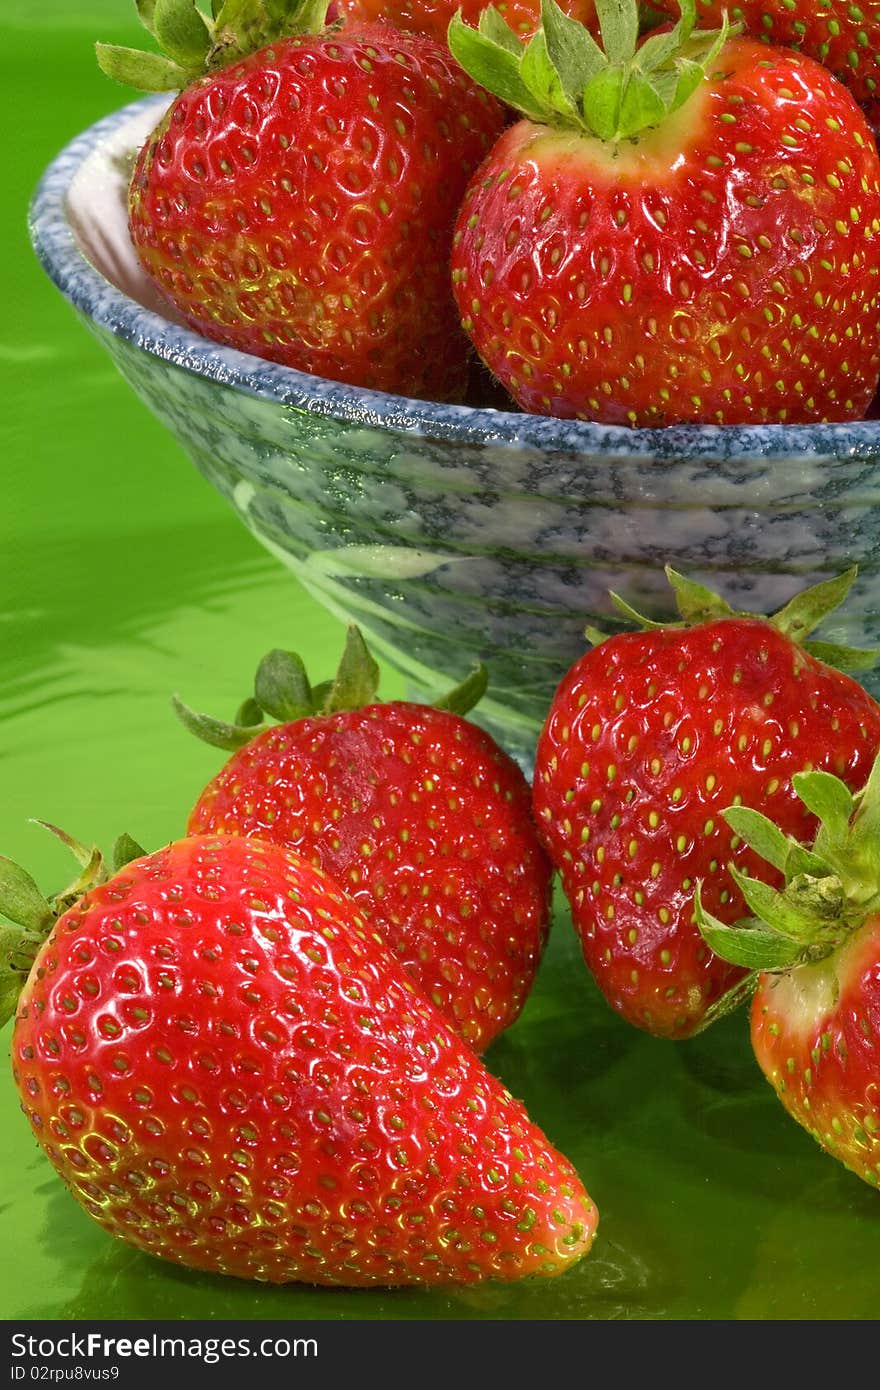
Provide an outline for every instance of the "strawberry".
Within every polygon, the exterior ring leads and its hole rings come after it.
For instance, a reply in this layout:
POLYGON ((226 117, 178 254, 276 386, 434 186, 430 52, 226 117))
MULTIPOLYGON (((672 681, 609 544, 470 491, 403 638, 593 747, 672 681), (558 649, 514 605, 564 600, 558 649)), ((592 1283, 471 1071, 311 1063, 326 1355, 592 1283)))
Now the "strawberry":
POLYGON ((770 619, 734 612, 720 597, 668 570, 683 622, 602 639, 570 669, 557 690, 538 744, 534 780, 534 807, 542 840, 560 874, 587 965, 611 1006, 632 1023, 661 1037, 685 1039, 708 1024, 743 972, 709 952, 695 921, 694 888, 702 879, 705 908, 726 923, 743 914, 743 899, 730 865, 772 877, 772 873, 724 823, 720 812, 732 803, 761 804, 786 833, 807 833, 811 824, 792 787, 792 774, 815 768, 831 770, 857 789, 880 745, 880 708, 859 684, 828 662, 859 669, 874 657, 808 640, 808 634, 849 591, 856 570, 806 590, 770 619))
POLYGON ((597 0, 604 51, 551 0, 544 0, 542 28, 524 46, 490 8, 475 30, 457 20, 450 25, 449 45, 469 74, 523 112, 526 118, 508 127, 470 182, 457 223, 452 257, 454 290, 464 326, 485 363, 526 411, 636 426, 662 426, 678 423, 809 422, 863 417, 874 395, 880 369, 880 158, 864 117, 850 94, 814 60, 750 40, 694 31, 694 0, 684 0, 678 25, 639 42, 635 0, 597 0))
POLYGON ((477 1052, 518 1017, 535 977, 548 931, 551 870, 532 821, 529 786, 519 768, 485 731, 461 716, 485 689, 485 671, 478 672, 436 707, 405 701, 375 702, 379 674, 358 630, 352 626, 335 682, 312 691, 301 662, 292 653, 271 652, 258 669, 249 720, 260 720, 264 711, 282 722, 260 732, 253 723, 235 728, 194 714, 178 702, 178 710, 190 727, 207 741, 237 750, 198 798, 187 823, 189 833, 219 832, 258 836, 292 848, 331 875, 343 887, 375 931, 381 934, 418 988, 477 1052))
POLYGON ((468 178, 502 128, 502 106, 466 78, 443 44, 376 25, 319 32, 324 8, 313 0, 279 0, 268 19, 261 3, 225 4, 212 21, 190 0, 168 0, 162 5, 141 4, 141 13, 172 58, 99 44, 99 63, 109 75, 145 90, 184 87, 140 151, 130 186, 129 223, 134 246, 145 271, 191 327, 219 342, 308 372, 369 388, 443 400, 461 398, 467 385, 468 351, 449 288, 449 257, 453 222, 468 178))
POLYGON ((26 927, 15 941, 5 933, 4 952, 17 958, 4 983, 8 1017, 14 976, 33 960, 18 1006, 11 1047, 16 1084, 35 1137, 74 1196, 106 1231, 145 1251, 190 1267, 266 1281, 353 1285, 439 1284, 559 1273, 588 1250, 596 1224, 596 1212, 572 1168, 413 987, 350 901, 327 876, 280 846, 238 837, 198 836, 134 859, 105 882, 93 855, 88 890, 58 917, 26 874, 5 863, 5 908, 26 927))
MULTIPOLYGON (((878 93, 880 34, 880 11, 874 3, 862 7, 849 0, 779 0, 737 0, 730 6, 718 0, 697 0, 701 22, 713 25, 720 23, 725 10, 730 20, 743 25, 747 33, 767 44, 799 50, 826 66, 862 102, 870 102, 878 93)), ((672 0, 651 0, 657 10, 675 15, 678 9, 672 0)))
MULTIPOLYGON (((468 23, 475 24, 486 7, 486 0, 466 0, 460 5, 454 0, 391 0, 388 4, 381 0, 338 0, 337 9, 348 21, 385 20, 402 30, 430 35, 445 42, 449 23, 457 13, 468 23)), ((502 0, 497 8, 509 26, 517 35, 532 35, 540 24, 540 0, 502 0)), ((566 0, 562 7, 565 13, 583 23, 590 24, 595 18, 594 0, 566 0)))
POLYGON ((755 988, 751 1011, 751 1039, 757 1061, 788 1112, 832 1155, 869 1184, 880 1186, 880 769, 879 756, 865 785, 853 797, 846 783, 825 772, 807 772, 793 776, 795 790, 819 828, 809 849, 756 810, 742 804, 723 813, 730 827, 771 865, 783 882, 779 891, 745 875, 736 873, 738 887, 753 917, 730 926, 717 920, 705 907, 703 892, 697 895, 699 925, 715 952, 749 971, 743 990, 755 988))

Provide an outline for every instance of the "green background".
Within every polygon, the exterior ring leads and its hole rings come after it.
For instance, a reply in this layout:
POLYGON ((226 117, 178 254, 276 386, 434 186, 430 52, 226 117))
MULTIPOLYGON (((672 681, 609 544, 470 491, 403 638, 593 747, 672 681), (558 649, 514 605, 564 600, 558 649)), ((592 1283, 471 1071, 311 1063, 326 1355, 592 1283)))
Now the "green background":
MULTIPOLYGON (((149 848, 180 834, 189 808, 221 757, 188 737, 171 716, 168 697, 174 689, 195 706, 231 716, 264 649, 278 645, 300 648, 318 673, 328 673, 343 632, 253 540, 134 396, 40 270, 27 245, 25 206, 43 167, 70 137, 129 98, 97 73, 90 50, 94 38, 134 43, 139 33, 130 0, 42 0, 38 8, 0 0, 0 61, 7 121, 3 166, 0 351, 3 490, 0 598, 0 851, 25 864, 49 890, 71 877, 64 852, 27 818, 39 815, 105 847, 124 828, 149 848)), ((5 1059, 0 1074, 0 1314, 4 1319, 190 1318, 874 1319, 880 1312, 877 1266, 880 1197, 828 1158, 786 1117, 751 1059, 744 1017, 734 1017, 688 1045, 662 1044, 629 1028, 610 1014, 585 972, 565 911, 561 907, 535 989, 521 1020, 491 1048, 486 1060, 576 1165, 601 1210, 600 1231, 592 1255, 558 1281, 442 1293, 274 1289, 179 1271, 109 1240, 70 1199, 34 1143, 19 1110, 5 1059)), ((398 681, 385 680, 383 694, 402 694, 398 681)))

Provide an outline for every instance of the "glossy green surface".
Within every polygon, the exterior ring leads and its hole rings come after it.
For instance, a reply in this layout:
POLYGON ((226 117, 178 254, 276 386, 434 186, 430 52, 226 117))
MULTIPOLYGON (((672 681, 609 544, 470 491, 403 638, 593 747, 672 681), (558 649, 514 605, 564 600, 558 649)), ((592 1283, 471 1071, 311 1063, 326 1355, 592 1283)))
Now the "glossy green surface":
MULTIPOLYGON (((175 689, 195 705, 231 715, 264 648, 296 644, 319 667, 333 660, 342 632, 261 549, 129 390, 33 262, 27 244, 23 211, 40 170, 67 139, 125 98, 91 69, 90 39, 136 40, 128 0, 42 0, 39 26, 25 7, 0 0, 0 19, 11 35, 0 53, 8 109, 22 112, 16 142, 6 147, 2 277, 3 469, 0 730, 0 851, 27 864, 48 889, 70 877, 65 854, 26 818, 38 815, 106 845, 124 828, 150 848, 174 836, 221 756, 189 739, 169 714, 168 695, 175 689)), ((0 1072, 0 1235, 7 1256, 0 1265, 0 1318, 230 1318, 873 1319, 879 1315, 880 1197, 825 1156, 784 1114, 752 1061, 743 1016, 686 1045, 663 1044, 636 1032, 613 1017, 586 976, 564 911, 560 911, 535 990, 520 1022, 491 1049, 486 1060, 578 1167, 601 1211, 600 1234, 590 1257, 557 1282, 439 1294, 272 1289, 186 1273, 112 1243, 69 1198, 35 1144, 18 1109, 6 1061, 0 1072)))

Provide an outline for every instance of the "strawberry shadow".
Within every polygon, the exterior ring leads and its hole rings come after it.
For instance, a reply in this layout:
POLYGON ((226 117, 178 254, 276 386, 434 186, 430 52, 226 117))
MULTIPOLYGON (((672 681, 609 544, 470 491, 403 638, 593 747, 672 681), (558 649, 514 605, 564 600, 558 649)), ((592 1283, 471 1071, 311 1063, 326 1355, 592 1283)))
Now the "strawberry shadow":
POLYGON ((470 1287, 431 1290, 405 1289, 356 1290, 298 1285, 272 1286, 206 1274, 174 1266, 104 1236, 102 1252, 86 1267, 79 1290, 51 1315, 61 1320, 90 1321, 97 1319, 175 1321, 205 1319, 331 1321, 570 1319, 612 1319, 663 1316, 663 1308, 652 1301, 651 1275, 637 1253, 607 1240, 568 1273, 554 1280, 532 1279, 513 1284, 489 1283, 470 1287))
POLYGON ((593 1110, 593 1092, 641 1043, 641 1035, 614 1013, 596 986, 585 965, 564 904, 557 902, 549 943, 524 1010, 515 1024, 495 1040, 483 1057, 484 1064, 524 1103, 532 1119, 547 1133, 553 1144, 567 1154, 583 1134, 584 1120, 593 1110))

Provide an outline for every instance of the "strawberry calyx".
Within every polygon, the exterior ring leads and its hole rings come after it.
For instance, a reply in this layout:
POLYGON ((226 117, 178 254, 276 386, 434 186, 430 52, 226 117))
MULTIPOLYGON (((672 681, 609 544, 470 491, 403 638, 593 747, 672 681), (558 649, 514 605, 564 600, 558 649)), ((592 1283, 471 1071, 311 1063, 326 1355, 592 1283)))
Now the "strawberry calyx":
POLYGON ((759 811, 737 804, 722 813, 733 832, 783 875, 785 885, 779 890, 728 865, 730 872, 753 915, 726 926, 704 908, 698 884, 695 894, 695 918, 706 943, 723 959, 746 968, 751 973, 739 988, 747 992, 756 985, 758 973, 782 973, 801 965, 815 964, 834 953, 844 941, 880 908, 880 758, 878 754, 865 786, 854 796, 840 779, 824 771, 800 772, 791 777, 794 791, 820 824, 810 847, 785 834, 759 811))
POLYGON ((582 24, 568 17, 553 0, 542 0, 540 27, 526 43, 491 5, 482 12, 476 30, 463 22, 460 11, 451 21, 447 36, 449 48, 463 69, 485 88, 535 122, 580 132, 608 142, 636 139, 640 132, 658 125, 694 94, 726 40, 739 29, 730 26, 725 15, 720 30, 697 30, 695 0, 680 0, 680 17, 675 26, 641 40, 639 8, 636 0, 595 0, 602 44, 582 24))
POLYGON ((8 918, 7 922, 0 921, 0 1028, 15 1012, 18 998, 39 950, 59 917, 73 906, 87 891, 105 882, 131 861, 144 855, 145 851, 127 833, 119 836, 113 846, 109 863, 97 847, 87 847, 59 827, 37 819, 35 822, 54 835, 72 852, 81 868, 76 878, 64 888, 50 897, 45 896, 29 873, 13 861, 0 855, 0 916, 8 918))
MULTIPOLYGON (((672 588, 680 621, 656 621, 645 617, 619 595, 611 591, 610 598, 621 615, 641 630, 668 630, 683 629, 724 618, 761 620, 769 624, 814 658, 841 671, 851 673, 872 669, 880 656, 880 650, 858 648, 813 639, 809 636, 847 597, 857 576, 858 567, 854 565, 839 575, 804 589, 779 610, 770 616, 735 610, 721 596, 705 586, 682 575, 668 565, 663 570, 672 588)), ((585 635, 592 645, 598 645, 608 639, 608 634, 593 626, 586 626, 585 635)))
MULTIPOLYGON (((232 723, 193 710, 176 695, 172 697, 173 708, 186 728, 206 743, 231 752, 239 749, 256 736, 267 717, 281 725, 312 717, 359 709, 377 702, 380 672, 357 625, 348 626, 344 650, 334 678, 312 687, 302 658, 297 653, 274 648, 259 663, 254 682, 254 693, 242 703, 232 723)), ((433 701, 433 707, 465 716, 487 691, 488 679, 486 667, 479 663, 466 678, 442 697, 433 701)))
POLYGON ((323 28, 329 0, 211 0, 210 13, 193 0, 135 0, 139 18, 161 51, 140 50, 103 43, 96 44, 97 62, 105 74, 115 80, 144 92, 178 91, 206 74, 226 66, 271 43, 294 34, 317 33, 323 28))

